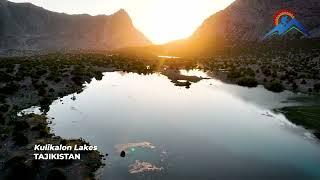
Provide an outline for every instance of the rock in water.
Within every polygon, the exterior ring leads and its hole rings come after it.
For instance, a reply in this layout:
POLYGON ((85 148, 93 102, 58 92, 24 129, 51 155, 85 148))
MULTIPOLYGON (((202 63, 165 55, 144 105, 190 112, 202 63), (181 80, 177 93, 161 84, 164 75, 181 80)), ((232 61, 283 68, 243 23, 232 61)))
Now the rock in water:
POLYGON ((121 151, 120 156, 124 158, 126 155, 125 151, 121 151))

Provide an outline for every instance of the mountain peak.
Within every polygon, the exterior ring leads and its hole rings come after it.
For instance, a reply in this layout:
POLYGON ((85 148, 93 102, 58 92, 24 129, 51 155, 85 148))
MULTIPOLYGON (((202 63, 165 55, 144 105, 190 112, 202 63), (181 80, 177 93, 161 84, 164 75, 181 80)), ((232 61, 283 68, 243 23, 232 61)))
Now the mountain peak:
POLYGON ((113 14, 111 16, 113 20, 114 23, 124 27, 129 27, 133 26, 132 20, 128 13, 123 9, 121 9, 119 10, 113 14))
POLYGON ((7 0, 0 0, 0 35, 2 37, 0 45, 0 49, 32 49, 36 50, 40 49, 44 50, 75 49, 113 49, 131 46, 149 45, 150 43, 148 39, 139 31, 134 27, 131 19, 126 11, 122 9, 111 15, 90 16, 88 15, 71 15, 49 11, 29 3, 15 3, 11 2, 5 3, 7 0), (24 40, 26 36, 28 40, 24 40))
POLYGON ((122 16, 130 18, 129 14, 125 11, 127 10, 121 8, 121 9, 114 13, 113 15, 116 16, 122 16))
POLYGON ((122 8, 117 11, 119 13, 127 13, 125 9, 122 8))

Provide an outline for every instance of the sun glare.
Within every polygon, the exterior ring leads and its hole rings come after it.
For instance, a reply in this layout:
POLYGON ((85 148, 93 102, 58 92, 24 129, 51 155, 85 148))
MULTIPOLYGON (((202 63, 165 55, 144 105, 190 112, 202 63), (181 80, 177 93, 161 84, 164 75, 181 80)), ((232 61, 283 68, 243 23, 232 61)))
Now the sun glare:
POLYGON ((104 14, 111 14, 122 8, 128 12, 133 21, 134 25, 150 39, 154 44, 161 44, 170 41, 188 37, 199 27, 204 20, 216 12, 226 7, 235 0, 190 0, 186 1, 178 0, 105 0, 45 0, 11 0, 15 2, 25 2, 27 1, 52 11, 61 12, 72 14, 85 14, 85 13, 93 15, 104 14))
POLYGON ((147 3, 143 0, 137 0, 142 4, 136 7, 142 7, 147 11, 138 12, 140 8, 131 9, 132 6, 128 7, 130 15, 133 16, 134 22, 137 28, 141 30, 152 41, 157 44, 165 43, 169 41, 185 38, 191 35, 201 24, 204 20, 219 10, 223 9, 234 0, 191 0, 187 1, 175 0, 149 0, 147 3))

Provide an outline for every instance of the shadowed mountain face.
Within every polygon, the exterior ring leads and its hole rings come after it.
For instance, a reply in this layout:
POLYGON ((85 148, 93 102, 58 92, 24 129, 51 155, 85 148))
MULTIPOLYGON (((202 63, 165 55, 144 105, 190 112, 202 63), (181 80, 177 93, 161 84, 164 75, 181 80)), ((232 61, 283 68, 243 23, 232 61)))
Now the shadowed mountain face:
POLYGON ((70 15, 52 12, 28 3, 14 3, 4 0, 0 0, 0 49, 36 50, 50 50, 73 49, 96 49, 98 50, 113 49, 129 46, 141 46, 151 44, 149 40, 140 32, 134 27, 130 18, 124 10, 121 10, 109 16, 103 15, 96 16, 84 15, 70 15))
POLYGON ((283 47, 282 44, 293 46, 297 46, 301 47, 306 45, 300 41, 306 41, 310 44, 315 44, 314 41, 319 42, 320 34, 320 0, 237 0, 225 9, 217 13, 206 19, 202 25, 197 29, 191 37, 183 40, 171 42, 162 46, 159 46, 150 50, 151 51, 157 50, 157 53, 179 56, 195 56, 212 54, 230 52, 241 51, 244 49, 251 49, 266 45, 270 45, 274 48, 283 47), (282 37, 279 36, 266 43, 262 41, 266 34, 274 28, 274 16, 278 11, 283 9, 287 9, 293 12, 297 21, 304 27, 307 29, 310 36, 307 38, 302 38, 301 33, 295 30, 295 29, 287 33, 282 37))
POLYGON ((266 33, 270 31, 273 27, 273 15, 279 10, 284 9, 288 9, 294 12, 297 19, 300 22, 308 29, 312 38, 320 37, 320 0, 237 0, 224 10, 219 12, 208 18, 194 34, 191 39, 196 39, 219 40, 219 39, 235 41, 258 41, 262 39, 266 33))

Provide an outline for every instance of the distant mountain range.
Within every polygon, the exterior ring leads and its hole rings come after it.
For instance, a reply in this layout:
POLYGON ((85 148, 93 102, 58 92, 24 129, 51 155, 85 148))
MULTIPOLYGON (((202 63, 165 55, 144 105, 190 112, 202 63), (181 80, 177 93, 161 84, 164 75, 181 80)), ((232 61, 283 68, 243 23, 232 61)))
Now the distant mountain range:
MULTIPOLYGON (((0 49, 13 49, 42 50, 53 49, 51 50, 68 49, 89 49, 100 50, 113 49, 136 46, 149 46, 152 48, 131 48, 131 51, 136 51, 135 54, 150 50, 170 54, 199 54, 211 51, 216 51, 225 47, 230 47, 240 43, 244 43, 248 42, 252 43, 259 42, 269 32, 275 27, 273 17, 278 10, 287 9, 294 12, 296 20, 308 30, 308 38, 313 39, 320 39, 320 0, 237 0, 225 9, 216 13, 204 21, 204 23, 194 32, 192 36, 186 39, 172 42, 159 46, 151 46, 151 43, 142 33, 135 29, 129 16, 123 9, 110 16, 102 15, 98 16, 82 15, 70 15, 52 12, 28 3, 14 3, 4 0, 0 0, 0 49)), ((285 34, 287 39, 301 39, 301 36, 297 36, 293 31, 285 34)))
POLYGON ((150 45, 151 43, 145 36, 134 27, 130 18, 125 10, 121 10, 109 16, 105 15, 93 16, 82 14, 84 15, 71 15, 49 11, 29 3, 15 3, 4 0, 0 0, 0 50, 12 49, 23 50, 57 50, 68 49, 72 50, 77 49, 91 49, 100 50, 113 49, 131 46, 141 46, 150 45))

